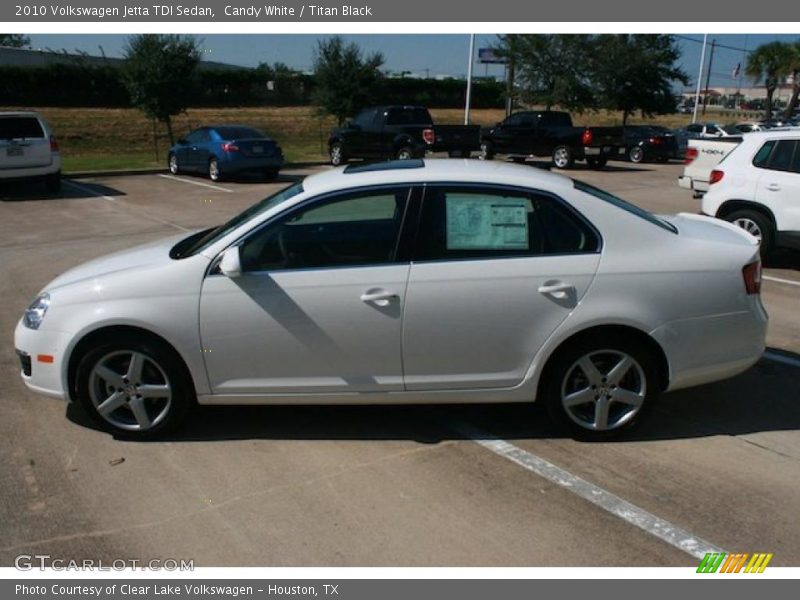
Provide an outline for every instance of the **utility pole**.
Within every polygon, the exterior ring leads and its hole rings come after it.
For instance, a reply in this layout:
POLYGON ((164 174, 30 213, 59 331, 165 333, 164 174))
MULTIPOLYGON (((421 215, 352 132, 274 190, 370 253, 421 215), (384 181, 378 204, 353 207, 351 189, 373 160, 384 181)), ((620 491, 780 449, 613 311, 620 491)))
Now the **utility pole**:
POLYGON ((514 34, 507 34, 506 39, 508 51, 508 61, 506 67, 506 73, 507 77, 506 86, 506 118, 513 112, 513 97, 514 87, 515 65, 515 39, 514 34))
POLYGON ((692 122, 694 124, 697 120, 697 115, 699 100, 702 78, 702 74, 704 63, 707 40, 707 34, 704 34, 703 44, 702 48, 696 88, 694 103, 692 122))
POLYGON ((470 34, 468 70, 467 83, 466 98, 464 120, 464 125, 469 125, 470 119, 470 112, 471 96, 472 82, 474 58, 474 48, 475 34, 470 34))
POLYGON ((703 101, 703 105, 702 114, 705 115, 708 98, 709 86, 710 82, 711 70, 713 62, 716 40, 712 38, 712 42, 706 77, 705 91, 703 101))

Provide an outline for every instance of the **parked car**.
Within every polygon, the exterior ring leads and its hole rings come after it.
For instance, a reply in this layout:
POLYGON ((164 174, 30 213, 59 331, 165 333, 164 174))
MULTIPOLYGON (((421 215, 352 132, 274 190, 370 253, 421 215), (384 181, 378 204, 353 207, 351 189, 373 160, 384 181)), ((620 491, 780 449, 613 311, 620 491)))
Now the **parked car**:
POLYGON ((766 256, 776 247, 791 247, 800 249, 800 136, 800 130, 771 131, 748 134, 711 172, 709 191, 703 196, 702 207, 703 213, 721 218, 740 226, 760 240, 762 255, 766 256))
POLYGON ((757 362, 764 348, 767 318, 759 297, 760 265, 756 240, 737 227, 700 215, 656 216, 596 188, 545 170, 469 160, 411 160, 343 167, 312 176, 260 202, 219 227, 152 243, 80 265, 46 285, 23 315, 14 335, 23 382, 36 392, 78 402, 97 423, 115 433, 139 438, 155 436, 177 425, 194 404, 254 404, 544 402, 555 419, 578 435, 604 437, 632 425, 664 390, 675 390, 733 376, 757 362))
POLYGON ((554 167, 561 169, 571 168, 576 160, 585 160, 590 167, 603 168, 609 159, 625 154, 626 148, 621 127, 574 127, 569 113, 557 111, 524 111, 513 114, 491 128, 487 128, 482 132, 480 158, 487 160, 493 158, 495 154, 505 154, 518 159, 523 159, 528 156, 550 156, 554 167))
POLYGON ((746 121, 742 122, 734 123, 725 126, 725 130, 735 135, 757 131, 763 131, 775 127, 771 123, 763 121, 746 121))
POLYGON ((678 146, 674 135, 669 129, 656 126, 644 125, 624 126, 625 155, 630 162, 637 163, 652 161, 658 161, 665 162, 678 154, 678 146))
POLYGON ((729 136, 717 139, 705 139, 689 140, 689 145, 685 152, 684 167, 683 175, 678 178, 678 185, 685 189, 692 190, 695 198, 701 197, 709 188, 712 172, 716 165, 736 147, 742 140, 744 136, 729 136))
POLYGON ((427 108, 420 106, 408 106, 397 105, 371 107, 363 110, 355 118, 348 120, 344 127, 336 128, 330 132, 328 144, 331 165, 338 166, 352 159, 406 159, 424 157, 427 152, 447 152, 450 156, 467 157, 479 147, 480 126, 464 125, 435 125, 427 108))
POLYGON ((688 146, 688 141, 694 139, 713 139, 731 136, 735 134, 726 130, 723 125, 711 122, 705 123, 694 123, 690 124, 684 128, 674 130, 679 152, 683 154, 688 146))
POLYGON ((43 180, 47 191, 54 193, 59 191, 61 186, 61 158, 58 144, 52 129, 39 113, 27 111, 0 112, 0 181, 25 180, 43 180))
POLYGON ((274 180, 285 162, 279 144, 259 130, 243 125, 218 125, 199 127, 180 140, 168 151, 168 170, 173 174, 184 172, 204 173, 213 181, 218 181, 224 178, 249 173, 258 174, 269 180, 274 180))

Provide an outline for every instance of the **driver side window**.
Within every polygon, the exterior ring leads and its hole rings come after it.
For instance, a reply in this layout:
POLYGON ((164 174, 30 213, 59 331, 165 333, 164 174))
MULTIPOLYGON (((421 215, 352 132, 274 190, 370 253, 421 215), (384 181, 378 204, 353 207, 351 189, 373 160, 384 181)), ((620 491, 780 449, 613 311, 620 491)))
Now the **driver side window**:
POLYGON ((250 236, 241 247, 242 269, 246 272, 297 269, 380 265, 394 262, 409 193, 408 187, 349 193, 324 200, 294 211, 250 236))

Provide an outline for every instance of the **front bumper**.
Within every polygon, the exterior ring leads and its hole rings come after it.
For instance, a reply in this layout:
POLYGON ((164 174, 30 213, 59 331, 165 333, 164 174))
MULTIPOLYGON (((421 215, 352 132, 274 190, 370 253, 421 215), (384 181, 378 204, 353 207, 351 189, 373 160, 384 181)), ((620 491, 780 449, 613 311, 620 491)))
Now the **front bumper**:
POLYGON ((24 326, 21 319, 15 330, 14 343, 19 359, 20 367, 20 376, 27 387, 38 394, 61 399, 68 399, 66 379, 66 354, 72 335, 67 333, 43 330, 33 330, 24 326), (29 369, 24 368, 29 360, 29 369))

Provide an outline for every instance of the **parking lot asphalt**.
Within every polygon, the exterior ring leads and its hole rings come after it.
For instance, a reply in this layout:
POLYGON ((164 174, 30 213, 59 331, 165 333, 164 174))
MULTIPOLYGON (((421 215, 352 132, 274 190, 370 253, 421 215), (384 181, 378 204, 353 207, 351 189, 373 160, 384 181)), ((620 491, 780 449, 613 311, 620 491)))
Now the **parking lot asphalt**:
MULTIPOLYGON (((278 183, 212 182, 201 178, 153 174, 66 180, 60 197, 47 197, 34 186, 10 186, 0 192, 0 390, 0 566, 12 566, 15 555, 40 553, 66 559, 192 559, 201 566, 696 566, 704 549, 775 553, 771 565, 800 566, 800 398, 797 383, 800 372, 800 254, 782 253, 767 266, 762 296, 771 317, 767 355, 757 366, 735 379, 663 396, 643 426, 620 441, 588 444, 565 438, 553 429, 541 408, 530 405, 377 407, 203 407, 169 440, 141 443, 121 441, 91 427, 74 407, 29 393, 21 382, 11 340, 17 320, 32 297, 53 277, 85 260, 165 236, 219 223, 267 194, 313 170, 287 171, 278 183)), ((635 165, 619 162, 600 172, 579 168, 569 173, 659 213, 697 212, 700 203, 676 185, 681 164, 635 165)))

